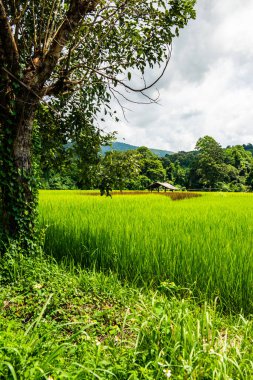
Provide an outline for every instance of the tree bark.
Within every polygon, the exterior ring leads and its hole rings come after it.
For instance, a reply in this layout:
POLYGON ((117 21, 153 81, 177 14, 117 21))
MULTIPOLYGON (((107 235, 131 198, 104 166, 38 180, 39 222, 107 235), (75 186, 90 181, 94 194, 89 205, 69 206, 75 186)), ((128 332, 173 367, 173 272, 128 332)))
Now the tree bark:
POLYGON ((36 218, 37 192, 36 177, 32 163, 32 132, 33 120, 35 109, 35 103, 28 108, 27 106, 20 107, 18 115, 14 117, 10 117, 5 120, 0 120, 1 126, 2 142, 1 167, 2 165, 1 176, 2 204, 2 222, 4 237, 7 238, 22 240, 22 243, 27 242, 32 239, 35 231, 36 218))

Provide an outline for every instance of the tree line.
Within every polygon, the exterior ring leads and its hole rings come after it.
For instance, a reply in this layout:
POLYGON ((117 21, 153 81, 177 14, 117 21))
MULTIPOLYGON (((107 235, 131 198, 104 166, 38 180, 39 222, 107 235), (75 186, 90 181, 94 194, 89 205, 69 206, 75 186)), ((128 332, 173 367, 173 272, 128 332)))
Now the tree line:
POLYGON ((213 138, 209 136, 205 136, 197 141, 195 150, 190 152, 179 152, 163 159, 163 164, 166 169, 167 177, 170 181, 188 189, 210 189, 220 191, 252 191, 253 187, 253 144, 229 146, 224 148, 213 138))
MULTIPOLYGON (((92 145, 76 149, 75 144, 63 147, 60 155, 55 154, 54 160, 44 157, 41 170, 41 187, 45 189, 100 189, 102 193, 113 189, 144 190, 153 182, 160 181, 167 181, 181 189, 196 190, 241 191, 251 191, 253 187, 253 144, 230 146, 224 148, 210 136, 206 136, 198 140, 194 151, 187 152, 181 151, 177 153, 160 158, 145 147, 141 147, 135 150, 123 151, 109 151, 103 156, 100 150, 100 143, 106 144, 112 136, 102 138, 100 134, 92 145)), ((94 130, 90 137, 95 137, 94 130)))

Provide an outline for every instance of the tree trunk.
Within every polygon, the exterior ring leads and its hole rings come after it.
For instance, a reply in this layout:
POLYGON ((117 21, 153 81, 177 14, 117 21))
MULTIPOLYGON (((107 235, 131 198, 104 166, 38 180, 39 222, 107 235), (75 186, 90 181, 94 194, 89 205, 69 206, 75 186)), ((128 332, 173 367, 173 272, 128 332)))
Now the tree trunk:
POLYGON ((27 107, 22 107, 22 111, 19 115, 12 119, 0 120, 1 126, 2 143, 1 150, 1 167, 2 165, 1 176, 2 206, 2 222, 4 239, 15 239, 20 240, 23 246, 27 246, 28 241, 33 238, 35 231, 37 208, 37 190, 36 177, 32 163, 32 129, 34 113, 34 107, 27 107))
MULTIPOLYGON (((0 168, 0 182, 2 203, 1 212, 3 235, 8 238, 20 239, 25 243, 34 238, 37 204, 37 187, 32 162, 32 129, 34 114, 41 98, 46 95, 49 87, 51 95, 58 95, 63 89, 64 79, 68 79, 68 67, 66 71, 66 77, 61 77, 52 86, 45 86, 55 69, 63 49, 69 50, 67 46, 71 41, 73 36, 79 36, 80 21, 96 8, 99 0, 71 0, 65 15, 57 28, 49 33, 44 30, 42 25, 40 36, 44 35, 44 39, 38 43, 36 36, 36 27, 34 33, 34 43, 29 40, 28 46, 24 43, 18 44, 13 33, 17 33, 19 22, 14 26, 9 22, 14 19, 9 15, 9 7, 5 6, 6 1, 0 0, 0 168), (23 67, 26 60, 27 66, 23 67), (46 35, 52 33, 52 37, 46 35), (48 45, 45 53, 44 48, 48 45)), ((29 28, 24 21, 24 33, 29 33, 29 28)), ((15 19, 23 17, 21 12, 15 19)), ((34 28, 36 23, 34 18, 34 28)))

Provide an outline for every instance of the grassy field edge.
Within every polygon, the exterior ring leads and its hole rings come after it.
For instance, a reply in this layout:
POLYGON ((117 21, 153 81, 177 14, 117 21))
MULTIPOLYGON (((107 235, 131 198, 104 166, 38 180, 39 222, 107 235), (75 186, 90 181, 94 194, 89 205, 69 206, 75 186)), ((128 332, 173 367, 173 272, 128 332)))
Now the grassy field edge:
POLYGON ((252 345, 253 328, 252 321, 241 316, 224 316, 216 310, 215 304, 196 304, 189 291, 181 293, 174 283, 163 282, 157 291, 140 289, 126 284, 121 284, 113 274, 107 275, 97 272, 65 267, 42 255, 28 257, 19 252, 13 252, 1 259, 0 270, 1 289, 0 302, 0 379, 45 379, 49 380, 62 379, 167 379, 249 379, 253 378, 252 345))

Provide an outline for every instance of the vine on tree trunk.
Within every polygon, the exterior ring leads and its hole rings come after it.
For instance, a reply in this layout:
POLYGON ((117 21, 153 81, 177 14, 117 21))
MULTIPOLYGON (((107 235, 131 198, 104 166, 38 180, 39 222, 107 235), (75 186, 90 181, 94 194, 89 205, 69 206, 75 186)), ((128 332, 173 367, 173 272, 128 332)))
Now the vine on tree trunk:
POLYGON ((38 230, 37 221, 38 189, 38 174, 37 165, 33 158, 32 151, 31 151, 29 168, 18 165, 14 154, 9 153, 14 151, 15 133, 15 127, 11 121, 7 120, 3 129, 3 122, 2 124, 0 149, 1 163, 1 170, 0 175, 2 208, 1 213, 3 238, 4 247, 2 245, 2 251, 7 243, 14 240, 18 242, 24 249, 31 251, 37 245, 36 238, 38 230))

